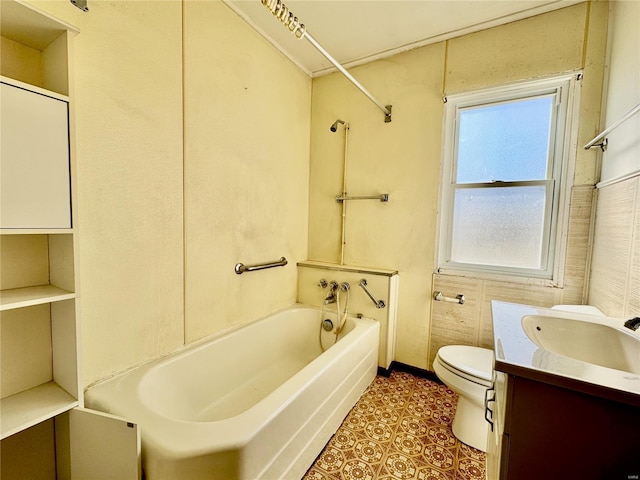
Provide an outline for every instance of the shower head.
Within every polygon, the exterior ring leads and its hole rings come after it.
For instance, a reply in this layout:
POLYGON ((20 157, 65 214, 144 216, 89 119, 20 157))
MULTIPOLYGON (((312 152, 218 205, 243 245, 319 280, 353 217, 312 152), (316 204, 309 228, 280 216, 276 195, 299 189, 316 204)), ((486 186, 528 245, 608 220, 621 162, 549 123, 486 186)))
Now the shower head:
POLYGON ((336 132, 338 124, 345 124, 345 121, 338 119, 331 125, 330 130, 332 132, 336 132))

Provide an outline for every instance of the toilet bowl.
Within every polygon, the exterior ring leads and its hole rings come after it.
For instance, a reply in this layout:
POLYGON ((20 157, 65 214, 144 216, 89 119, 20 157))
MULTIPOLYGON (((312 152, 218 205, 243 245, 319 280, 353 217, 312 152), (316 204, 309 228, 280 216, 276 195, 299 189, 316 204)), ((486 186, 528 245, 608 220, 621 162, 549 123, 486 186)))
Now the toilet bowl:
POLYGON ((485 419, 485 395, 487 390, 493 386, 493 372, 494 356, 492 350, 477 347, 460 345, 450 345, 439 348, 433 363, 434 372, 443 383, 458 395, 458 403, 452 425, 453 434, 462 442, 486 453, 489 423, 485 419))

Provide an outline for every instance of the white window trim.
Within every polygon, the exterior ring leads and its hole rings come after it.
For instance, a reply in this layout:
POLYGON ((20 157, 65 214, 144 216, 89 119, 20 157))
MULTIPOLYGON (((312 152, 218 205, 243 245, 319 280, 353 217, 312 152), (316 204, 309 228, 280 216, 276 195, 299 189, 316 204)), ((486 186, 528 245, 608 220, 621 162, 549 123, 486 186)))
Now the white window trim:
POLYGON ((437 241, 435 264, 437 273, 460 276, 560 287, 564 285, 564 269, 566 257, 570 199, 573 182, 577 146, 580 92, 582 72, 574 72, 567 74, 521 82, 514 84, 447 96, 443 121, 443 145, 441 163, 441 179, 439 200, 437 241), (458 108, 519 98, 524 94, 528 96, 548 91, 559 88, 561 109, 558 113, 557 120, 566 122, 560 144, 555 144, 556 156, 561 150, 563 160, 559 179, 560 183, 557 189, 558 201, 552 214, 556 220, 552 221, 550 234, 551 246, 549 253, 551 261, 548 269, 543 272, 535 273, 527 269, 468 266, 447 262, 450 245, 449 221, 452 217, 454 187, 452 187, 453 172, 456 144, 456 121, 458 108))

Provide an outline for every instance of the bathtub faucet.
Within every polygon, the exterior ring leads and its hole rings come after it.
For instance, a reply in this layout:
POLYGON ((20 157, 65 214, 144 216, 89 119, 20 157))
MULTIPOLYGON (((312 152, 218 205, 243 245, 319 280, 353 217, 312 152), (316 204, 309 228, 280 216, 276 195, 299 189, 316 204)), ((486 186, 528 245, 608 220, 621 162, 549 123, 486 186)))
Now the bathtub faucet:
POLYGON ((337 297, 336 299, 336 294, 338 287, 338 283, 335 281, 331 281, 329 284, 330 289, 328 294, 327 295, 324 300, 324 304, 326 305, 334 303, 336 303, 337 297))
POLYGON ((633 318, 628 320, 624 322, 624 327, 628 328, 634 331, 638 330, 640 327, 640 317, 635 317, 633 318))

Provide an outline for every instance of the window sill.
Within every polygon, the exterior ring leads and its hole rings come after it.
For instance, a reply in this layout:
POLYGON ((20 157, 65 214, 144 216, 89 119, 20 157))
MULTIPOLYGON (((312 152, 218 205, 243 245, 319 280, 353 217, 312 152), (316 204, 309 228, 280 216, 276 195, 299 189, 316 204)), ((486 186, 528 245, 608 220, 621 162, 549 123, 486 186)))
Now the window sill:
POLYGON ((464 270, 439 268, 435 270, 434 274, 455 277, 460 277, 508 283, 514 283, 552 288, 563 288, 563 285, 558 281, 554 279, 550 279, 530 277, 493 273, 472 271, 464 270))

